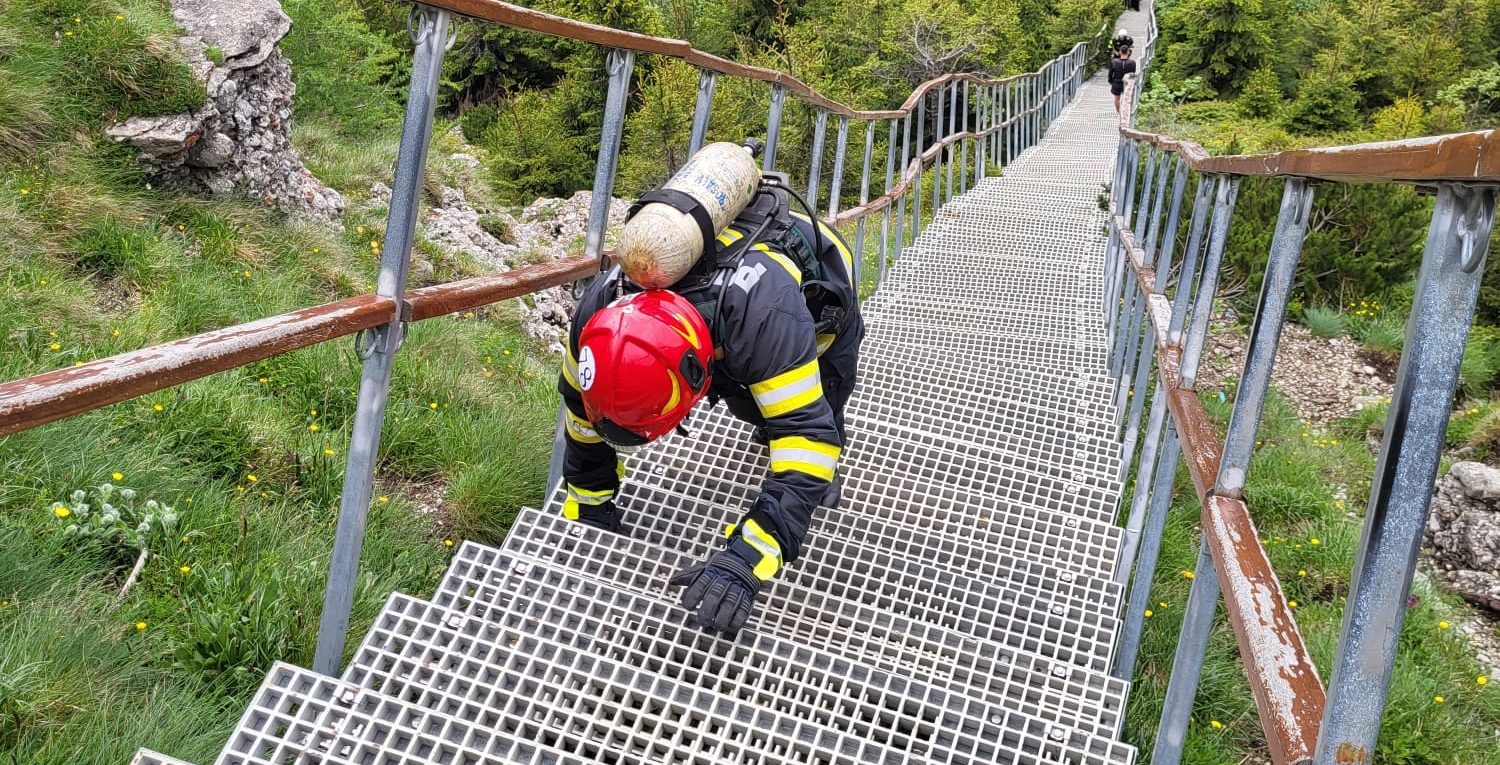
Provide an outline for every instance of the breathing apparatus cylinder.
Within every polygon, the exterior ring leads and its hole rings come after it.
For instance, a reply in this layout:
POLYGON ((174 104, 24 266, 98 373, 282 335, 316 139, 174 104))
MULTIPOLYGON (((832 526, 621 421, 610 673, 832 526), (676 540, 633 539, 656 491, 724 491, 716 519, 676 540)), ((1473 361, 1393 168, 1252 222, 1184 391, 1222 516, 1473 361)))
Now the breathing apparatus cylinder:
POLYGON ((616 242, 616 259, 627 277, 636 284, 648 289, 666 288, 683 278, 713 242, 704 240, 709 227, 715 237, 740 214, 755 194, 760 178, 760 170, 749 147, 718 141, 703 147, 660 189, 647 195, 625 224, 616 242), (694 201, 699 209, 697 218, 690 210, 694 201))

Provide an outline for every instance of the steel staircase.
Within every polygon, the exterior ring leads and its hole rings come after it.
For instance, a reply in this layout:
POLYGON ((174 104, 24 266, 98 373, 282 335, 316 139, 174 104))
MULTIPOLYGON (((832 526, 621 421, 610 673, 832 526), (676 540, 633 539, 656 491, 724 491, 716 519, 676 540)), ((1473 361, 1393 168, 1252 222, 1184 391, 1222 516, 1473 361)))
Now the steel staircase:
MULTIPOLYGON (((763 596, 748 627, 733 643, 690 628, 665 582, 672 572, 706 555, 756 493, 766 468, 766 453, 722 407, 694 415, 691 435, 670 437, 633 456, 620 498, 630 533, 622 538, 563 521, 555 507, 521 512, 501 549, 465 543, 430 601, 394 593, 339 679, 280 663, 272 669, 217 761, 220 765, 315 763, 993 763, 1133 763, 1137 752, 1119 740, 1129 684, 1109 676, 1123 592, 1112 580, 1122 534, 1114 522, 1122 488, 1115 385, 1108 374, 1103 313, 1106 214, 1098 202, 1115 158, 1117 122, 1102 74, 1089 81, 1039 145, 939 210, 868 300, 859 386, 849 406, 843 507, 821 510, 805 553, 763 596)), ((178 762, 143 750, 139 765, 178 762)))

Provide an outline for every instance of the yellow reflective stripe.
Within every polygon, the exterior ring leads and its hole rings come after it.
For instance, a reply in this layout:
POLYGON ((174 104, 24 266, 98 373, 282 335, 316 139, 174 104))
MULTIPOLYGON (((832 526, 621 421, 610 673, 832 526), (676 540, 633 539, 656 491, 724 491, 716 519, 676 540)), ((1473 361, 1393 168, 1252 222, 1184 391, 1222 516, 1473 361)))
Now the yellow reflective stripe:
POLYGON ((785 269, 797 284, 801 286, 802 280, 802 271, 791 261, 789 257, 779 252, 772 250, 763 243, 757 243, 752 248, 765 254, 772 260, 785 269))
POLYGON ((747 519, 740 531, 740 536, 761 554, 763 558, 754 566, 753 574, 762 581, 767 581, 775 576, 781 566, 782 555, 779 543, 753 519, 747 519))
POLYGON ((770 440, 770 466, 772 474, 793 471, 802 472, 825 481, 832 481, 836 473, 841 449, 837 446, 795 436, 770 440))
POLYGON ((563 374, 566 381, 572 389, 581 391, 581 387, 577 380, 577 361, 571 349, 568 349, 565 355, 563 370, 563 374))
POLYGON ((818 361, 815 359, 770 379, 750 386, 752 395, 764 417, 774 418, 799 409, 822 398, 823 394, 819 372, 818 361))
POLYGON ((836 338, 835 334, 819 334, 816 338, 817 354, 822 355, 829 348, 836 338))
POLYGON ((579 519, 580 513, 578 502, 572 496, 568 496, 564 501, 562 508, 562 514, 564 518, 570 521, 575 521, 579 519))
POLYGON ((613 489, 599 490, 590 490, 567 484, 568 500, 573 501, 581 505, 601 505, 611 500, 615 493, 613 489))
POLYGON ((593 444, 602 442, 602 438, 596 432, 588 421, 578 416, 565 406, 567 426, 567 432, 570 438, 577 442, 587 444, 593 444))
POLYGON ((722 233, 717 236, 717 241, 726 245, 731 244, 743 238, 744 234, 732 228, 726 228, 722 233))
POLYGON ((616 473, 618 478, 623 479, 626 473, 626 467, 624 458, 617 458, 616 473))

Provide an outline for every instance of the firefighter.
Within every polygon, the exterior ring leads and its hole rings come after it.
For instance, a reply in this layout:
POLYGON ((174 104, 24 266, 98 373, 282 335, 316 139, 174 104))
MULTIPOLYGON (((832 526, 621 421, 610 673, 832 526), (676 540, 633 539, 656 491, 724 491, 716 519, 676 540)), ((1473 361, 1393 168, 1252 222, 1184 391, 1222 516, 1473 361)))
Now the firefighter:
POLYGON ((798 559, 816 507, 838 505, 838 463, 844 443, 843 411, 854 385, 863 326, 855 294, 856 271, 850 250, 835 231, 789 209, 793 193, 783 184, 763 183, 753 202, 718 235, 713 249, 669 289, 640 290, 615 267, 589 285, 574 314, 559 389, 566 405, 565 518, 614 532, 622 532, 621 511, 613 499, 623 473, 618 460, 623 455, 676 429, 700 399, 723 400, 734 415, 756 426, 755 435, 769 447, 770 471, 760 493, 738 522, 729 528, 722 550, 673 576, 669 584, 684 587, 680 602, 702 628, 733 635, 745 624, 759 591, 784 565, 798 559))

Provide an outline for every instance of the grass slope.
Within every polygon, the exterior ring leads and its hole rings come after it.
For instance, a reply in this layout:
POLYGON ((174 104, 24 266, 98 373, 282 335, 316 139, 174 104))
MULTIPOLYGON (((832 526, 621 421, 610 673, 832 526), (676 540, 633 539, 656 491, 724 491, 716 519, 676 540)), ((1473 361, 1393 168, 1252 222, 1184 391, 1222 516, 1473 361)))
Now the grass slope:
MULTIPOLYGON (((1262 538, 1325 683, 1331 671, 1374 462, 1365 438, 1370 428, 1384 423, 1385 407, 1375 407, 1320 434, 1299 422, 1285 400, 1272 392, 1259 433, 1261 441, 1251 468, 1246 494, 1262 538)), ((1406 616, 1376 761, 1385 765, 1500 765, 1500 679, 1487 678, 1448 623, 1470 606, 1419 582, 1406 616)), ((1152 616, 1147 620, 1126 722, 1126 740, 1143 748, 1147 762, 1170 673, 1197 552, 1199 508, 1185 469, 1180 472, 1152 592, 1152 616)), ((1221 604, 1209 648, 1183 758, 1184 765, 1220 765, 1270 760, 1234 637, 1221 604)), ((1205 405, 1221 424, 1226 422, 1233 402, 1205 393, 1205 405)))
MULTIPOLYGON (((0 440, 0 763, 124 763, 140 745, 198 762, 211 760, 271 660, 311 661, 359 375, 350 341, 310 348, 0 440), (154 553, 127 599, 115 601, 136 553, 118 544, 79 540, 49 510, 51 503, 106 482, 176 508, 180 532, 154 553)), ((202 97, 179 58, 166 4, 157 0, 31 0, 0 4, 0 375, 12 379, 366 291, 374 277, 383 225, 381 211, 351 215, 340 230, 289 222, 248 201, 209 201, 148 186, 130 153, 103 138, 103 129, 118 117, 174 112, 202 97)), ((500 307, 414 325, 397 363, 351 632, 358 637, 390 591, 430 592, 449 555, 446 539, 499 540, 517 507, 540 501, 554 409, 553 363, 519 332, 512 308, 500 307), (441 515, 414 511, 434 495, 446 496, 441 515)), ((401 107, 381 71, 349 64, 398 60, 388 43, 365 29, 344 0, 293 0, 284 4, 298 22, 286 44, 306 97, 298 100, 298 141, 310 166, 345 193, 360 197, 373 180, 389 180, 401 107), (344 59, 323 52, 333 34, 344 59)), ((419 243, 418 256, 433 263, 428 282, 472 274, 472 264, 446 260, 419 243)))

